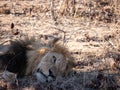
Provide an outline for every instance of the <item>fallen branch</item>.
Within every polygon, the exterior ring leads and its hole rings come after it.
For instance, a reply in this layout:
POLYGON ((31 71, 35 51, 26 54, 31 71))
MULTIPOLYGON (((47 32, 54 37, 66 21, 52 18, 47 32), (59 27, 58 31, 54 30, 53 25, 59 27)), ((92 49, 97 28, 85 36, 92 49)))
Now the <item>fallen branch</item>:
POLYGON ((7 42, 9 42, 11 40, 7 40, 1 43, 0 42, 0 46, 7 42))

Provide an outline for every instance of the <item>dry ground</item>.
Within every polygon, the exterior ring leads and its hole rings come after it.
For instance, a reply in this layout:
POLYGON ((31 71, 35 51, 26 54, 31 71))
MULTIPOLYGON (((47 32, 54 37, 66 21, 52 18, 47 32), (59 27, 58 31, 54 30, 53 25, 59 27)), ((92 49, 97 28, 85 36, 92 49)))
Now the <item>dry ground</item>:
POLYGON ((0 49, 0 53, 4 53, 2 45, 8 43, 9 40, 23 37, 26 35, 38 37, 41 35, 50 35, 61 38, 61 43, 68 47, 70 51, 75 58, 76 65, 71 73, 65 78, 59 78, 52 83, 45 85, 35 81, 34 78, 29 77, 25 77, 25 78, 21 80, 17 80, 13 82, 3 82, 1 79, 0 86, 0 90, 56 90, 120 90, 120 12, 119 3, 117 6, 119 8, 114 8, 115 6, 111 6, 111 4, 106 2, 102 3, 103 0, 99 3, 99 7, 95 7, 97 0, 93 0, 93 2, 85 2, 85 0, 80 0, 82 1, 76 4, 77 8, 75 14, 73 16, 72 12, 67 12, 72 9, 69 6, 63 14, 59 13, 60 3, 58 0, 55 0, 55 18, 57 17, 57 21, 52 15, 51 17, 50 4, 49 0, 46 1, 42 0, 0 0, 0 49), (103 11, 101 7, 104 7, 103 11), (106 7, 107 9, 109 11, 106 11, 106 7))

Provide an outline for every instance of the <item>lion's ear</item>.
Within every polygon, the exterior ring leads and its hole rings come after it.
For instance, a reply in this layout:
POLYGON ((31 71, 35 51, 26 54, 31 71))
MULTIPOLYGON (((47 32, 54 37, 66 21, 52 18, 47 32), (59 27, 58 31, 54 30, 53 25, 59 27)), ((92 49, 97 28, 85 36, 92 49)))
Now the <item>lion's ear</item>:
POLYGON ((60 38, 53 38, 53 39, 48 42, 50 43, 48 43, 50 47, 52 47, 58 42, 60 38))

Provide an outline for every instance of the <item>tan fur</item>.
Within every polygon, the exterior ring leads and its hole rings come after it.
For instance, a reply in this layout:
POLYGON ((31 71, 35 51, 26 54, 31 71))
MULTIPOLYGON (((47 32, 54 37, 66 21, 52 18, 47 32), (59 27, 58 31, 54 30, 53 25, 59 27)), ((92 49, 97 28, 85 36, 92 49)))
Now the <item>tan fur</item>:
POLYGON ((49 49, 47 48, 40 48, 38 51, 38 52, 40 55, 44 55, 45 53, 49 51, 49 49))
POLYGON ((64 47, 66 46, 62 46, 58 44, 55 44, 53 50, 52 48, 52 52, 60 53, 65 56, 65 58, 67 62, 66 61, 67 67, 67 68, 65 72, 64 71, 65 75, 66 75, 74 65, 73 59, 74 60, 67 48, 64 47))
MULTIPOLYGON (((73 66, 73 59, 70 54, 67 48, 64 47, 66 46, 62 46, 58 44, 55 43, 59 40, 53 40, 51 41, 46 45, 39 43, 40 44, 38 48, 38 41, 37 44, 36 48, 32 49, 34 50, 28 51, 28 52, 27 56, 29 57, 28 60, 29 60, 27 66, 28 64, 26 71, 26 75, 31 74, 34 72, 35 72, 36 69, 40 68, 41 72, 47 76, 48 76, 49 70, 51 70, 54 75, 57 76, 57 75, 62 76, 66 75, 71 69, 73 66), (54 65, 53 61, 54 63, 53 59, 53 56, 55 56, 57 61, 56 62, 54 65)), ((37 43, 35 42, 33 45, 34 45, 37 43)))
POLYGON ((49 49, 47 48, 43 48, 45 47, 41 48, 37 50, 33 51, 32 49, 32 51, 28 51, 27 57, 28 56, 29 57, 28 60, 29 60, 27 65, 26 74, 27 75, 28 75, 34 72, 34 71, 36 67, 39 63, 41 59, 44 55, 49 49), (32 65, 31 66, 31 64, 32 64, 32 65))

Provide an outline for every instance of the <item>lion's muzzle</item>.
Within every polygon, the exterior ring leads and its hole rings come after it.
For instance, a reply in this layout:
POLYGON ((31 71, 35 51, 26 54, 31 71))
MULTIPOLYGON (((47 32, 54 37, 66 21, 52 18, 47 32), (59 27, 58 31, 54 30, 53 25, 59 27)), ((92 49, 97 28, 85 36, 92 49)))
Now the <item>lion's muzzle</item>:
POLYGON ((55 80, 55 76, 53 74, 51 70, 49 70, 49 75, 44 74, 40 69, 37 69, 34 73, 35 76, 37 80, 43 83, 47 83, 51 82, 55 80))

